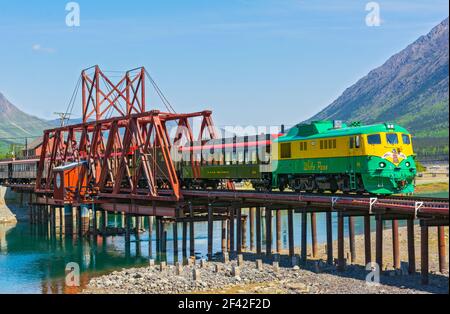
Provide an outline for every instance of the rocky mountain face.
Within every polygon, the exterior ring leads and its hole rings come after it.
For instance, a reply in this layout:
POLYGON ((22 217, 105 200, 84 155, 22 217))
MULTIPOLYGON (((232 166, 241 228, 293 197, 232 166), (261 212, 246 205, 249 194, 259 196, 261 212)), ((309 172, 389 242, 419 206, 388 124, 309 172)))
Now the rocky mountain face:
POLYGON ((388 122, 396 122, 404 126, 411 131, 418 140, 418 143, 428 143, 422 139, 434 139, 430 142, 438 141, 440 146, 445 140, 448 148, 449 121, 449 22, 448 17, 427 34, 421 37, 402 51, 393 56, 384 64, 371 72, 349 88, 337 99, 330 105, 313 117, 309 121, 325 119, 351 121, 360 121, 365 123, 388 122))
POLYGON ((23 140, 19 138, 39 136, 42 135, 42 131, 47 128, 49 128, 49 124, 45 121, 25 113, 20 110, 12 104, 0 93, 0 142, 19 142, 23 140))

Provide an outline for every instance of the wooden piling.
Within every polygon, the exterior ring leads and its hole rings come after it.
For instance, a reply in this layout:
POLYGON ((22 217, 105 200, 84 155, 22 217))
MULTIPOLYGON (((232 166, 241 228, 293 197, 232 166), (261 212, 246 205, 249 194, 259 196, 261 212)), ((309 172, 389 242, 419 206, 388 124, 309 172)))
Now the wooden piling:
POLYGON ((408 252, 408 270, 409 274, 414 274, 416 271, 416 264, 415 243, 415 238, 414 223, 414 219, 408 219, 407 222, 407 232, 408 252))
POLYGON ((394 269, 400 269, 401 266, 400 261, 400 255, 399 236, 399 225, 398 220, 394 219, 392 222, 392 230, 393 250, 393 261, 394 269))
MULTIPOLYGON (((126 214, 125 217, 125 242, 129 243, 131 240, 131 219, 130 214, 126 214)), ((94 230, 96 225, 97 224, 94 224, 94 230)))
POLYGON ((134 227, 135 233, 135 240, 136 252, 136 256, 140 256, 141 254, 141 248, 140 233, 139 231, 141 227, 141 220, 139 216, 133 216, 133 218, 135 223, 134 227))
POLYGON ((302 262, 306 262, 307 258, 307 214, 306 210, 304 210, 302 211, 301 220, 301 226, 302 224, 301 233, 301 256, 302 262))
POLYGON ((211 259, 212 259, 213 253, 213 229, 214 223, 213 208, 211 204, 208 204, 208 258, 211 259))
POLYGON ((221 247, 222 253, 225 253, 227 250, 227 222, 226 220, 222 220, 221 223, 221 247))
POLYGON ((266 254, 269 258, 272 254, 272 211, 270 208, 266 207, 265 211, 266 225, 266 254))
POLYGON ((155 231, 156 253, 156 258, 159 262, 160 261, 161 255, 161 219, 160 217, 156 217, 155 231))
POLYGON ((188 227, 187 222, 183 222, 182 225, 182 254, 183 258, 186 258, 187 256, 187 231, 188 227))
POLYGON ((378 265, 381 272, 383 269, 383 231, 384 229, 382 217, 379 213, 376 218, 376 262, 378 265))
POLYGON ((261 233, 261 208, 259 207, 257 207, 255 212, 256 224, 256 254, 259 256, 257 257, 261 256, 262 252, 261 233))
POLYGON ((429 233, 428 226, 422 224, 421 229, 421 268, 422 284, 425 285, 429 284, 429 233))
POLYGON ((167 224, 165 221, 161 221, 161 260, 167 262, 167 224))
POLYGON ((447 267, 446 260, 447 260, 446 255, 446 245, 445 234, 445 230, 444 226, 439 226, 437 227, 438 235, 438 239, 439 269, 439 273, 443 273, 447 271, 447 267))
POLYGON ((189 216, 191 220, 190 223, 190 228, 189 232, 190 232, 189 236, 190 246, 190 256, 193 257, 195 256, 195 237, 194 214, 192 205, 189 201, 188 207, 189 205, 189 216))
POLYGON ((247 219, 248 216, 244 217, 243 216, 242 223, 242 250, 246 251, 247 249, 247 226, 248 222, 247 219))
POLYGON ((172 224, 173 230, 173 247, 174 261, 175 263, 178 262, 178 225, 177 221, 172 224))
POLYGON ((371 243, 371 216, 369 215, 365 215, 364 218, 364 231, 365 251, 365 264, 367 265, 372 262, 372 253, 371 248, 372 250, 371 243))
POLYGON ((281 212, 278 208, 276 211, 276 250, 277 254, 281 254, 282 245, 281 232, 281 212))
POLYGON ((317 220, 316 213, 312 212, 310 216, 311 222, 311 232, 312 250, 312 254, 313 258, 316 258, 317 256, 318 251, 317 238, 317 220))
POLYGON ((345 244, 344 223, 344 215, 343 211, 339 211, 338 214, 338 263, 337 267, 338 271, 344 271, 345 269, 345 254, 344 252, 345 248, 345 244))
POLYGON ((333 253, 333 235, 332 216, 332 211, 327 211, 326 214, 326 219, 327 239, 327 262, 329 265, 333 265, 334 260, 333 253))
POLYGON ((249 219, 250 237, 250 250, 252 253, 255 249, 254 244, 255 237, 254 239, 254 231, 255 225, 254 227, 255 213, 256 208, 250 208, 249 213, 249 219))
POLYGON ((148 232, 149 236, 148 245, 148 250, 149 258, 152 258, 153 254, 153 221, 153 216, 148 216, 148 232))
POLYGON ((294 230, 293 213, 293 209, 288 209, 288 235, 289 251, 289 255, 291 258, 295 256, 295 251, 294 234, 294 230))
POLYGON ((228 218, 226 220, 226 248, 227 252, 230 252, 230 226, 229 211, 227 211, 228 218))
POLYGON ((108 224, 108 212, 103 210, 102 213, 102 232, 104 236, 106 235, 108 224))
POLYGON ((236 208, 236 239, 237 253, 240 254, 242 253, 242 212, 241 208, 236 208))
POLYGON ((76 223, 77 233, 79 237, 82 237, 83 235, 82 216, 82 210, 81 206, 79 206, 76 211, 76 223))
POLYGON ((65 205, 64 206, 64 232, 66 236, 71 236, 73 233, 73 210, 72 205, 68 204, 67 204, 65 205))
POLYGON ((230 210, 229 208, 230 214, 230 252, 232 255, 235 251, 235 214, 234 208, 231 208, 230 210))
POLYGON ((356 253, 355 234, 355 226, 354 217, 350 216, 348 218, 348 222, 349 242, 349 246, 351 259, 351 263, 355 263, 356 261, 356 253))

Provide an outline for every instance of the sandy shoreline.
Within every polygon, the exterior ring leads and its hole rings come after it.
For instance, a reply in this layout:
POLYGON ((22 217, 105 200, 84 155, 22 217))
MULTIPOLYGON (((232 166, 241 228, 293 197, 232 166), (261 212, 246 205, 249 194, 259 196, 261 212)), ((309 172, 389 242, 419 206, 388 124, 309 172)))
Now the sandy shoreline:
MULTIPOLYGON (((421 285, 421 278, 419 273, 408 275, 392 269, 392 236, 391 230, 386 230, 384 236, 384 262, 387 268, 381 277, 381 286, 369 286, 365 280, 368 273, 364 266, 364 239, 362 235, 356 237, 356 249, 357 255, 355 263, 347 266, 346 272, 338 272, 334 266, 330 266, 320 263, 320 267, 316 267, 320 259, 326 260, 325 245, 320 245, 319 250, 319 257, 315 260, 310 257, 308 263, 294 268, 290 266, 290 259, 285 255, 281 255, 279 270, 274 269, 270 260, 265 259, 263 270, 257 270, 254 261, 257 257, 252 253, 244 253, 245 263, 239 267, 240 275, 237 279, 232 274, 232 268, 237 262, 233 260, 226 264, 218 262, 208 262, 206 267, 195 266, 201 277, 201 281, 193 281, 192 276, 193 266, 183 266, 181 274, 177 276, 175 266, 169 266, 161 272, 158 266, 127 269, 107 275, 92 279, 83 293, 107 293, 111 294, 136 293, 169 293, 222 293, 227 294, 231 293, 256 294, 262 293, 305 294, 333 294, 337 293, 354 294, 364 293, 383 294, 398 294, 433 293, 448 294, 449 290, 448 271, 443 274, 438 274, 437 235, 436 228, 430 228, 430 285, 426 286, 421 285), (219 273, 215 272, 216 263, 222 266, 219 273)), ((399 228, 401 262, 407 261, 407 255, 406 228, 399 228)), ((417 269, 420 269, 420 227, 415 227, 417 269)), ((448 228, 446 228, 446 244, 448 253, 448 228)), ((375 233, 372 238, 374 250, 375 244, 375 233)), ((348 249, 348 239, 346 239, 346 257, 348 249)), ((334 245, 335 256, 337 256, 337 245, 334 245)), ((376 256, 373 250, 372 257, 376 256)))

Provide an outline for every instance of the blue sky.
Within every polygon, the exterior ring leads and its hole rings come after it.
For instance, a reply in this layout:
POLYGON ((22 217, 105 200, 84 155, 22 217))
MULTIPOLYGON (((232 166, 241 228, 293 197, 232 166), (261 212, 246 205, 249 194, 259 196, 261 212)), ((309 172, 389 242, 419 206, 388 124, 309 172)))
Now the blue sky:
MULTIPOLYGON (((332 1, 318 0, 151 0, 105 1, 79 0, 81 11, 81 27, 67 28, 65 6, 68 1, 36 0, 21 2, 0 0, 0 91, 22 110, 42 118, 53 118, 53 111, 64 111, 82 68, 97 64, 108 70, 123 70, 142 65, 148 69, 178 112, 186 112, 208 109, 214 110, 214 119, 218 125, 267 125, 292 124, 304 120, 329 104, 348 87, 392 55, 404 48, 448 16, 448 2, 444 0, 415 1, 405 0, 376 1, 380 4, 382 24, 378 27, 368 27, 365 23, 367 1, 351 0, 332 1)), ((80 116, 81 108, 79 101, 73 113, 80 116)))

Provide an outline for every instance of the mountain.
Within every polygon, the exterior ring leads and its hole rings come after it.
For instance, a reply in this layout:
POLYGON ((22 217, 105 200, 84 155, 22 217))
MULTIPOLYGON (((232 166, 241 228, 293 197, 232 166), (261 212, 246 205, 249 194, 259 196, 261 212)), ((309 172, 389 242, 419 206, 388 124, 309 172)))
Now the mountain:
POLYGON ((25 137, 31 137, 42 136, 43 130, 51 127, 51 125, 45 121, 25 113, 20 110, 12 104, 0 92, 0 142, 17 143, 23 143, 25 137))
POLYGON ((449 117, 449 19, 447 18, 434 28, 426 35, 421 37, 400 52, 388 59, 386 63, 372 71, 352 86, 345 90, 343 94, 330 105, 307 121, 330 119, 328 120, 360 121, 364 123, 395 122, 409 129, 417 139, 425 145, 436 142, 446 143, 448 152, 449 117), (433 141, 424 140, 433 138, 433 141))

